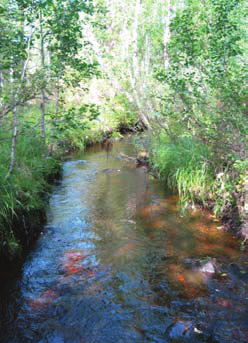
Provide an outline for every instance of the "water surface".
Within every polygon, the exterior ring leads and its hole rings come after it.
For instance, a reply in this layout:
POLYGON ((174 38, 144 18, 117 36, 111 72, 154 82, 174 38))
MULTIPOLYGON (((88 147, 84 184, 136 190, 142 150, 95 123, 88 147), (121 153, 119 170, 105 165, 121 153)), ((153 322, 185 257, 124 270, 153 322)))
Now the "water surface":
POLYGON ((137 167, 133 160, 125 156, 135 156, 135 149, 130 138, 110 146, 96 146, 81 155, 71 157, 64 165, 62 181, 55 188, 50 200, 47 226, 24 265, 21 276, 2 293, 8 296, 1 301, 1 343, 128 343, 213 342, 225 343, 248 342, 248 294, 247 253, 240 251, 239 242, 230 234, 222 232, 210 213, 203 211, 193 211, 190 215, 182 216, 177 204, 178 198, 166 191, 162 183, 149 176, 145 167, 137 167))

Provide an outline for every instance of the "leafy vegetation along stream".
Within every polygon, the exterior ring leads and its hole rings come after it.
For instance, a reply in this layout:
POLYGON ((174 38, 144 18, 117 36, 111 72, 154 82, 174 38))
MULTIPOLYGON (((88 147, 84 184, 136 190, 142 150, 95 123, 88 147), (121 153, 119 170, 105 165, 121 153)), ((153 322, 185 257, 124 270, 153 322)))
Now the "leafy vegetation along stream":
POLYGON ((218 230, 219 223, 214 221, 208 212, 195 212, 183 218, 177 206, 177 197, 166 192, 160 181, 151 178, 144 167, 138 167, 129 159, 122 156, 134 154, 134 146, 127 140, 105 148, 100 146, 91 148, 82 156, 73 156, 64 164, 63 179, 53 192, 48 213, 48 224, 35 247, 26 260, 21 275, 12 284, 2 285, 1 316, 1 343, 155 343, 190 342, 233 343, 248 342, 248 296, 247 252, 240 250, 239 242, 232 235, 218 230))

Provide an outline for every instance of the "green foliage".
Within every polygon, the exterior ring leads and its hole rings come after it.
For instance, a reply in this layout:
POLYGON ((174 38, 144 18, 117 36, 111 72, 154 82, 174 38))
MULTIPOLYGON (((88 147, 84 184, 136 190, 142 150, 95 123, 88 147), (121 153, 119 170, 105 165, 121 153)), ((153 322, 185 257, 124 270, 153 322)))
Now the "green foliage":
POLYGON ((160 65, 156 70, 156 77, 159 82, 163 83, 165 91, 161 98, 160 117, 167 123, 166 129, 169 139, 164 145, 155 148, 155 164, 170 185, 178 189, 179 193, 188 200, 200 199, 204 202, 210 201, 215 203, 214 208, 215 214, 220 214, 224 208, 236 206, 237 197, 243 192, 242 186, 247 165, 247 137, 248 129, 247 102, 247 36, 245 29, 247 6, 244 0, 209 0, 203 5, 199 1, 190 0, 182 8, 177 10, 170 26, 171 32, 171 38, 168 47, 170 59, 170 67, 166 70, 160 65), (207 155, 199 151, 199 146, 206 146, 207 155), (189 146, 185 141, 185 136, 190 138, 190 142, 195 144, 189 146))
POLYGON ((1 145, 0 170, 0 251, 17 253, 21 251, 18 239, 12 228, 14 220, 22 213, 30 213, 36 210, 43 209, 45 205, 44 199, 44 195, 50 188, 48 181, 53 174, 57 174, 60 169, 60 162, 52 157, 45 157, 47 154, 41 141, 39 131, 25 126, 20 126, 20 134, 18 138, 14 173, 10 177, 6 182, 5 178, 8 170, 9 140, 5 139, 4 131, 9 131, 6 124, 4 129, 0 134, 0 139, 4 139, 1 145))
POLYGON ((247 63, 241 43, 245 37, 243 28, 244 12, 245 6, 243 1, 235 1, 223 0, 221 1, 209 1, 209 6, 201 6, 199 2, 190 1, 187 7, 178 12, 171 25, 172 37, 169 46, 171 65, 169 71, 159 70, 156 76, 160 80, 170 86, 170 96, 174 102, 174 107, 169 100, 164 106, 163 113, 164 117, 179 117, 183 126, 203 142, 209 144, 215 154, 214 158, 225 163, 229 163, 229 155, 244 157, 245 134, 248 130, 248 120, 246 106, 244 106, 244 100, 247 95, 245 80, 247 76, 247 63), (181 108, 180 112, 176 113, 175 108, 181 108))
POLYGON ((117 126, 124 126, 128 128, 132 128, 137 120, 137 115, 135 109, 125 96, 121 94, 115 96, 111 104, 112 109, 114 117, 117 123, 117 126))
POLYGON ((242 193, 243 189, 245 176, 248 166, 248 161, 237 160, 224 168, 220 172, 220 166, 212 159, 213 153, 210 148, 189 136, 182 136, 173 141, 167 134, 161 134, 153 140, 151 147, 151 163, 152 167, 159 175, 161 179, 164 179, 167 185, 179 193, 181 203, 184 208, 198 200, 204 205, 213 207, 214 215, 219 216, 225 208, 231 208, 235 206, 237 199, 235 194, 242 193))
POLYGON ((50 113, 51 123, 52 127, 51 132, 51 140, 56 141, 58 145, 68 146, 73 149, 74 148, 79 148, 84 149, 86 142, 86 138, 85 131, 90 129, 92 125, 92 122, 94 122, 100 114, 97 106, 92 104, 83 104, 77 108, 73 106, 66 110, 62 111, 59 113, 50 113))
POLYGON ((204 202, 212 198, 213 184, 214 175, 212 166, 209 160, 211 158, 209 149, 200 142, 192 139, 191 137, 181 137, 175 141, 173 141, 166 135, 160 133, 159 138, 154 139, 152 146, 151 157, 152 167, 159 172, 160 177, 165 180, 169 187, 178 191, 181 197, 181 201, 187 204, 190 202, 194 202, 195 199, 199 199, 204 202))

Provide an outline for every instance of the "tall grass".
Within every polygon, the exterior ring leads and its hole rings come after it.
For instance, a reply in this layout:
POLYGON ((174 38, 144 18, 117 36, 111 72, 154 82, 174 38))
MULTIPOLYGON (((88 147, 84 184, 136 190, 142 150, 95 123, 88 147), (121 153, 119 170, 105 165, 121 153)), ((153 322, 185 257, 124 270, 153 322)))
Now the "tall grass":
MULTIPOLYGON (((21 123, 19 127, 20 132, 17 138, 17 145, 15 159, 15 165, 13 173, 7 180, 5 178, 7 174, 9 166, 10 143, 10 139, 4 140, 1 145, 0 164, 0 252, 11 253, 15 254, 21 251, 21 247, 19 244, 18 234, 13 227, 13 223, 17 217, 30 212, 44 208, 44 193, 49 190, 48 178, 51 173, 56 173, 59 169, 59 161, 47 156, 46 149, 41 141, 39 131, 27 127, 21 123)), ((6 124, 5 129, 9 127, 6 124)))
POLYGON ((182 203, 186 204, 194 202, 197 199, 202 201, 203 203, 212 198, 214 185, 214 171, 211 162, 211 153, 206 146, 191 137, 179 137, 174 141, 164 134, 160 134, 159 137, 155 138, 152 143, 151 154, 151 160, 152 166, 159 174, 159 175, 167 184, 171 188, 178 191, 182 203))

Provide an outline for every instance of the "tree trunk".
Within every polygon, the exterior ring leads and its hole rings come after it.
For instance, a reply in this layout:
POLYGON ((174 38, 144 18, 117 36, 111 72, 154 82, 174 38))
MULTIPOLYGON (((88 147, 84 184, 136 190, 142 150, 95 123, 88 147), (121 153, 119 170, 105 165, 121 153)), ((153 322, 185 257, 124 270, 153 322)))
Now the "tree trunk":
POLYGON ((97 60, 99 64, 103 70, 109 77, 109 81, 113 88, 126 96, 128 100, 132 103, 134 102, 133 96, 127 91, 122 87, 116 79, 110 68, 108 66, 104 61, 100 50, 100 45, 97 40, 93 32, 93 31, 92 27, 88 26, 86 33, 88 39, 92 45, 93 50, 96 56, 97 60))
POLYGON ((2 88, 4 83, 3 73, 4 72, 0 71, 0 88, 2 88))
MULTIPOLYGON (((23 81, 24 81, 27 68, 30 57, 30 53, 31 41, 33 33, 33 31, 31 31, 28 41, 27 50, 27 59, 24 61, 22 61, 22 67, 20 83, 15 95, 13 97, 13 102, 14 106, 12 111, 13 113, 13 130, 11 148, 10 160, 10 164, 8 172, 5 178, 6 181, 9 177, 10 177, 13 172, 15 163, 15 154, 16 150, 17 132, 18 134, 17 127, 17 105, 16 105, 18 102, 17 98, 18 98, 23 81)), ((13 73, 13 71, 10 72, 13 73)), ((13 91, 15 91, 14 88, 13 91)))
MULTIPOLYGON (((46 101, 44 86, 43 87, 41 90, 41 101, 40 105, 41 113, 41 136, 44 143, 45 143, 46 136, 45 129, 45 99, 46 101)), ((41 38, 40 42, 41 64, 43 71, 45 70, 45 53, 44 42, 43 23, 43 15, 41 10, 40 12, 40 34, 41 38)))
POLYGON ((170 40, 170 35, 171 37, 170 30, 171 12, 171 0, 167 0, 167 14, 164 18, 164 26, 163 43, 164 47, 163 56, 165 70, 166 68, 167 70, 170 66, 169 56, 168 49, 168 44, 170 40))
POLYGON ((42 88, 41 94, 42 96, 40 105, 41 113, 41 136, 44 143, 45 143, 45 137, 46 139, 45 132, 45 93, 43 89, 42 88))
MULTIPOLYGON (((129 65, 129 71, 130 81, 136 104, 137 104, 139 117, 141 121, 146 128, 151 129, 151 128, 148 117, 145 112, 145 107, 141 102, 141 98, 139 94, 139 81, 141 77, 140 74, 140 69, 138 57, 138 36, 139 20, 141 9, 141 0, 136 0, 134 20, 132 30, 132 46, 133 50, 132 59, 132 73, 129 65)), ((141 84, 140 88, 142 88, 140 90, 143 94, 143 88, 141 84)))
POLYGON ((139 17, 141 9, 141 0, 136 0, 135 11, 134 21, 133 24, 132 32, 133 38, 132 36, 133 54, 132 58, 133 62, 133 73, 135 81, 136 83, 139 77, 139 70, 138 51, 138 33, 139 21, 139 17))
POLYGON ((16 144, 17 138, 17 109, 18 108, 14 107, 13 112, 13 130, 11 147, 10 162, 10 164, 8 172, 5 178, 6 181, 12 174, 14 169, 15 161, 16 144))
POLYGON ((60 102, 60 88, 59 83, 56 88, 56 103, 55 107, 56 115, 56 120, 59 112, 60 102))

